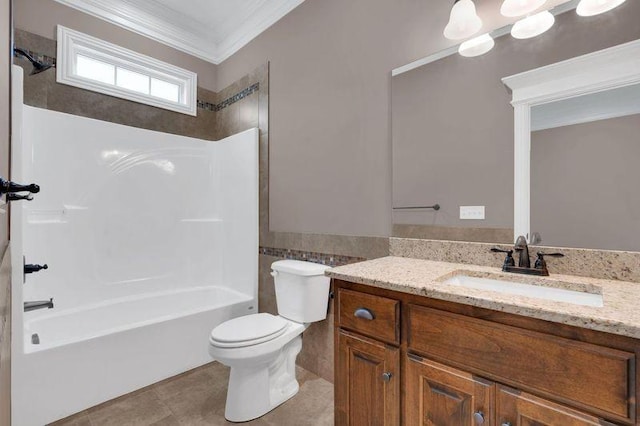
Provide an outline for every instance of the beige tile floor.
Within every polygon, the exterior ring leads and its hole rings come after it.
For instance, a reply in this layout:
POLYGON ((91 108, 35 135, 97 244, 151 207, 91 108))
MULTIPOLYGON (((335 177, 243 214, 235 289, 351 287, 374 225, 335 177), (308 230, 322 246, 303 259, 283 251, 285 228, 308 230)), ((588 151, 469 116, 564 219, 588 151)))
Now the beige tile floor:
MULTIPOLYGON (((218 363, 212 363, 92 408, 51 425, 60 426, 204 426, 234 425, 224 420, 224 410, 229 369, 218 363)), ((330 426, 334 425, 333 414, 333 385, 325 380, 303 369, 298 366, 297 375, 301 388, 296 396, 266 415, 243 425, 268 426, 330 426)))

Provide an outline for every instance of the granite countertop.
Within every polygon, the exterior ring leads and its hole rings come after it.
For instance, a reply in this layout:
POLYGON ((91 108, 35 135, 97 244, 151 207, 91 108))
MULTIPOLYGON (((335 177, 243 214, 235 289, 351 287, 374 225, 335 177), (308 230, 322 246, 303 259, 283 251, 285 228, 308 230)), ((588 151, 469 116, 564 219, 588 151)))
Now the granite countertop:
POLYGON ((386 257, 333 268, 325 272, 329 277, 366 285, 499 311, 636 338, 640 338, 640 283, 597 279, 574 276, 553 274, 549 277, 538 277, 507 273, 503 273, 499 268, 398 257, 386 257), (599 294, 603 295, 603 307, 577 305, 572 303, 551 301, 537 298, 506 294, 500 292, 468 288, 444 283, 445 280, 459 274, 469 275, 478 277, 504 279, 523 283, 561 288, 599 294))

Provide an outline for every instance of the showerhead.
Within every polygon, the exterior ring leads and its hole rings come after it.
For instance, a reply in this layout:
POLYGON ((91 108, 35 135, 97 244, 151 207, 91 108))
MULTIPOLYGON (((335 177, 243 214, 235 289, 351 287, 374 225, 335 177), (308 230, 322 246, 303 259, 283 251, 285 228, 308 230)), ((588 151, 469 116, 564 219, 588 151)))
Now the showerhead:
POLYGON ((26 51, 20 48, 14 48, 14 52, 24 57, 32 63, 33 67, 29 75, 34 75, 42 72, 47 70, 53 66, 52 64, 43 63, 38 61, 26 51))

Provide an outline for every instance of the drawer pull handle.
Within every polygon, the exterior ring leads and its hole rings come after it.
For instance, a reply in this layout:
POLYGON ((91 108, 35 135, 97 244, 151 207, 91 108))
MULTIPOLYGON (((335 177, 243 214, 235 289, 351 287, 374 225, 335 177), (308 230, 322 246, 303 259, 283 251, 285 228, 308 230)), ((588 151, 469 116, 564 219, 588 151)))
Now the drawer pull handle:
POLYGON ((368 309, 364 308, 360 308, 356 310, 355 309, 354 315, 355 317, 364 319, 369 320, 374 320, 375 318, 373 312, 368 309))
POLYGON ((389 372, 386 372, 382 374, 382 378, 384 382, 390 382, 390 381, 393 376, 393 374, 389 372))
POLYGON ((485 420, 485 419, 484 415, 482 411, 478 411, 474 413, 474 417, 475 423, 479 425, 484 424, 485 420))
POLYGON ((505 422, 500 426, 511 426, 513 425, 509 422, 505 422))

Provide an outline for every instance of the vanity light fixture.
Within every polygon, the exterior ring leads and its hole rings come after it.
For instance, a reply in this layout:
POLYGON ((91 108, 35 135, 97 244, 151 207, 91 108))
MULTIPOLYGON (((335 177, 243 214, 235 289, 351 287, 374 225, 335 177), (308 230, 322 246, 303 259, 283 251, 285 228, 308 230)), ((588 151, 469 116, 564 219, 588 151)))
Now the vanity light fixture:
POLYGON ((466 41, 462 43, 459 47, 458 51, 461 56, 466 57, 474 57, 482 55, 490 51, 494 47, 495 43, 494 39, 487 33, 466 41))
POLYGON ((607 12, 623 4, 627 0, 581 0, 577 7, 576 11, 578 15, 583 16, 592 16, 607 12))
POLYGON ((526 39, 538 36, 551 28, 555 21, 554 15, 548 11, 544 11, 525 18, 516 22, 511 29, 511 35, 517 39, 526 39))
POLYGON ((475 5, 472 0, 455 0, 453 7, 450 14, 450 19, 444 30, 444 36, 449 39, 454 40, 458 40, 467 38, 477 33, 482 28, 482 21, 477 14, 475 5))
POLYGON ((517 17, 526 15, 531 13, 546 3, 546 0, 504 0, 501 7, 500 11, 503 16, 508 17, 517 17))

